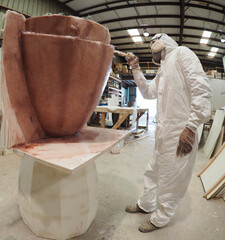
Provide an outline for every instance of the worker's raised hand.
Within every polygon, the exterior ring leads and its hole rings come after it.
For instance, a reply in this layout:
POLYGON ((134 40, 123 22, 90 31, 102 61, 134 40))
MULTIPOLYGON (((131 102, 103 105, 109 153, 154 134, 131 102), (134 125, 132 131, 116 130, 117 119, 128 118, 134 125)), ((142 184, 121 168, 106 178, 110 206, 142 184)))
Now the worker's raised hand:
POLYGON ((128 52, 126 56, 126 59, 129 65, 132 69, 136 69, 139 68, 139 59, 132 53, 128 52))
POLYGON ((195 133, 187 127, 182 131, 182 132, 180 136, 178 145, 177 149, 177 153, 176 153, 178 157, 183 157, 190 153, 192 150, 193 145, 195 140, 195 133))

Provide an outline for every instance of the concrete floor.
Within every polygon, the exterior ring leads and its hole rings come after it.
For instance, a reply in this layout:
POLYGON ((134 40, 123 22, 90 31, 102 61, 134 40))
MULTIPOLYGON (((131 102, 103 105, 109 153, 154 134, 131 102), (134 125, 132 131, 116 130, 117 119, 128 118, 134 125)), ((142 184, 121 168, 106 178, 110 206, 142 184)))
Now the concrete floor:
MULTIPOLYGON (((154 143, 154 125, 150 125, 149 136, 143 139, 129 144, 124 148, 120 154, 112 154, 108 152, 101 156, 96 162, 99 179, 99 208, 94 222, 86 233, 74 239, 79 240, 154 240, 201 240, 225 240, 225 202, 221 199, 213 199, 208 201, 202 197, 204 193, 201 182, 197 175, 209 161, 200 150, 197 157, 195 168, 190 185, 186 194, 179 206, 175 215, 168 226, 151 233, 139 233, 138 226, 148 218, 148 215, 138 214, 129 214, 124 211, 126 205, 135 202, 143 190, 143 173, 149 157, 152 157, 152 151, 154 143)), ((0 157, 0 240, 34 240, 43 239, 35 236, 23 222, 19 210, 17 199, 17 188, 19 167, 21 158, 14 154, 0 157)))

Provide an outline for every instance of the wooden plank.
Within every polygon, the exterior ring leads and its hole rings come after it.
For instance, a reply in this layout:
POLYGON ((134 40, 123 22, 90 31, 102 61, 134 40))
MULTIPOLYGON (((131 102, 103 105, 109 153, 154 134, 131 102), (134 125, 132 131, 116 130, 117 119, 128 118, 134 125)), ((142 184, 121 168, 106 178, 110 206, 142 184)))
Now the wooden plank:
POLYGON ((115 130, 102 128, 90 127, 84 127, 81 131, 80 136, 73 136, 61 138, 49 138, 31 142, 27 144, 15 147, 13 151, 23 157, 25 156, 38 162, 57 169, 70 174, 84 166, 90 161, 95 159, 129 135, 130 131, 119 130, 115 130))
POLYGON ((218 188, 221 183, 221 182, 225 180, 225 152, 224 143, 223 147, 219 153, 204 169, 200 175, 202 183, 206 193, 205 192, 204 197, 208 197, 207 198, 211 197, 214 193, 214 192, 218 190, 218 188))
POLYGON ((139 119, 143 116, 145 112, 140 112, 136 114, 138 115, 137 116, 136 120, 137 124, 136 125, 136 129, 140 128, 139 127, 139 119))
POLYGON ((113 107, 101 106, 97 106, 95 110, 95 112, 104 112, 119 113, 128 113, 132 114, 134 110, 133 108, 127 108, 113 107))
POLYGON ((125 107, 118 107, 114 106, 116 107, 102 106, 97 106, 95 110, 95 112, 105 112, 120 113, 129 113, 131 114, 135 112, 133 111, 137 111, 137 113, 141 113, 147 111, 148 109, 137 108, 125 107))
POLYGON ((141 117, 142 116, 143 116, 145 112, 140 112, 142 113, 139 113, 137 117, 137 122, 141 117))
POLYGON ((225 183, 222 183, 221 186, 220 185, 216 191, 214 191, 214 193, 210 196, 212 197, 216 197, 217 198, 222 197, 222 196, 225 192, 225 183))
MULTIPOLYGON (((134 114, 134 112, 137 112, 137 117, 135 121, 139 121, 138 120, 147 110, 147 124, 146 128, 148 125, 148 109, 137 108, 123 107, 117 107, 101 106, 97 106, 95 110, 95 112, 100 113, 98 112, 105 113, 109 112, 112 113, 116 113, 120 114, 120 116, 124 114, 127 116, 125 117, 126 116, 121 117, 123 118, 123 120, 119 119, 115 125, 114 124, 113 129, 117 129, 122 123, 130 114, 134 114)), ((133 126, 129 124, 128 127, 133 126)))
POLYGON ((130 114, 121 114, 119 119, 116 123, 112 128, 112 129, 116 129, 120 127, 120 126, 123 122, 129 115, 130 114))
POLYGON ((138 126, 139 129, 147 129, 147 126, 138 126))
POLYGON ((105 123, 106 113, 103 112, 101 115, 101 128, 105 128, 105 123))
POLYGON ((200 175, 204 173, 207 168, 208 170, 208 168, 216 159, 223 150, 225 147, 225 142, 217 153, 211 160, 203 169, 197 176, 199 177, 200 175))
POLYGON ((221 184, 221 185, 224 184, 225 178, 225 173, 222 178, 217 182, 205 193, 203 197, 209 199, 209 194, 210 194, 214 191, 215 191, 216 188, 221 184))

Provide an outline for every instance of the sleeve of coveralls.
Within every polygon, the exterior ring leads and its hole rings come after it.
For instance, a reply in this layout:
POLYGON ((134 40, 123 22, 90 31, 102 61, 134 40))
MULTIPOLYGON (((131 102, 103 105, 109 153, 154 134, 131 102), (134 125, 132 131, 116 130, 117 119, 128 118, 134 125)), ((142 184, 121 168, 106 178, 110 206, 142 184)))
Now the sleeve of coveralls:
POLYGON ((143 73, 140 69, 134 69, 132 70, 134 78, 134 79, 142 95, 145 99, 153 99, 157 98, 157 94, 155 82, 155 77, 149 84, 147 81, 143 73))
POLYGON ((190 113, 187 125, 191 130, 196 130, 199 125, 204 122, 208 121, 211 113, 211 101, 212 91, 207 77, 197 56, 189 49, 185 47, 181 47, 180 56, 179 62, 182 63, 182 67, 185 78, 186 83, 191 91, 191 106, 190 113))

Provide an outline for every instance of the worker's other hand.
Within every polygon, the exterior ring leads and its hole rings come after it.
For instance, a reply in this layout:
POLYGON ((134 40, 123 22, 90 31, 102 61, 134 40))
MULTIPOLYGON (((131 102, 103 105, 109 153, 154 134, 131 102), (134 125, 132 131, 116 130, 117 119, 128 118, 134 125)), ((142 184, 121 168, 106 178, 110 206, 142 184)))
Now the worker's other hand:
POLYGON ((177 149, 177 153, 176 153, 178 157, 183 157, 190 153, 192 150, 193 145, 195 140, 195 133, 187 127, 182 131, 182 132, 180 136, 178 145, 177 149))
POLYGON ((136 69, 139 68, 139 59, 132 53, 128 52, 126 58, 127 61, 129 65, 132 69, 136 69))

